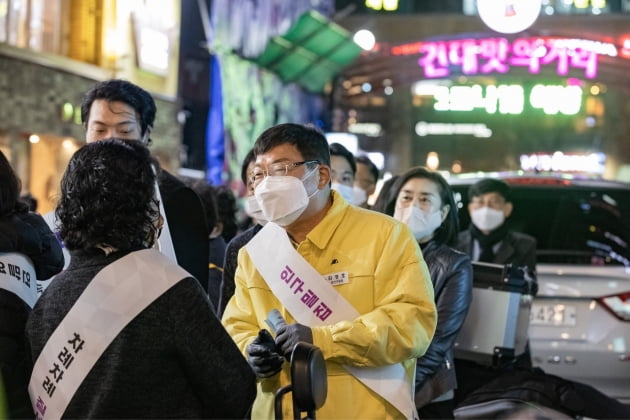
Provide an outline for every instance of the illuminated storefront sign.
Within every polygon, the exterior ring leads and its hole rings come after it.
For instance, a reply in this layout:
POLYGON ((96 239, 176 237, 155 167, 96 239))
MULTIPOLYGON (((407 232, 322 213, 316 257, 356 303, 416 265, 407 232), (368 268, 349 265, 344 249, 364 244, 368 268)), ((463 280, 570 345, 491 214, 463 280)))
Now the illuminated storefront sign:
POLYGON ((522 170, 529 171, 544 171, 567 172, 579 172, 595 174, 604 174, 606 157, 605 153, 590 153, 586 154, 576 153, 565 153, 558 151, 552 154, 541 153, 537 154, 521 155, 520 160, 522 170))
POLYGON ((488 138, 492 136, 492 130, 482 123, 473 123, 469 124, 465 123, 434 123, 423 121, 421 121, 416 124, 415 129, 416 134, 421 137, 432 135, 471 135, 480 138, 488 138))
POLYGON ((616 46, 612 43, 581 39, 546 37, 535 37, 531 38, 518 38, 512 41, 505 38, 462 39, 446 41, 418 42, 396 46, 391 49, 392 55, 420 55, 418 63, 424 70, 425 78, 448 78, 457 67, 463 75, 483 75, 493 73, 506 73, 513 67, 527 68, 531 74, 538 74, 544 66, 555 66, 558 75, 566 76, 571 69, 582 69, 586 78, 596 78, 598 68, 598 55, 605 55, 615 57, 620 55, 616 46))
POLYGON ((500 113, 518 115, 522 113, 527 102, 531 108, 542 110, 545 114, 552 115, 560 113, 566 115, 575 115, 581 110, 583 91, 579 86, 571 85, 567 86, 538 84, 532 87, 528 96, 522 85, 487 85, 441 86, 437 85, 425 87, 423 91, 417 93, 433 96, 435 100, 434 107, 435 111, 472 111, 476 109, 484 110, 490 114, 500 113))
POLYGON ((382 128, 381 124, 377 123, 371 123, 365 122, 367 123, 354 123, 348 125, 348 131, 352 133, 359 134, 363 134, 368 136, 377 137, 382 134, 382 128))

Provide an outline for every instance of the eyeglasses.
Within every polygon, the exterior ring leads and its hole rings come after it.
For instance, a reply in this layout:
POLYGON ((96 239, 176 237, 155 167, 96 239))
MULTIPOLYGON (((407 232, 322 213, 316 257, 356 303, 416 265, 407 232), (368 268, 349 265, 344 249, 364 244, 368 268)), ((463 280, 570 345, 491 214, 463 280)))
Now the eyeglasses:
POLYGON ((269 165, 266 170, 261 168, 256 167, 250 174, 250 179, 251 183, 255 186, 259 184, 265 177, 270 176, 284 176, 288 175, 289 171, 301 165, 310 164, 314 163, 319 164, 319 160, 308 160, 304 161, 289 163, 282 163, 280 162, 269 165))

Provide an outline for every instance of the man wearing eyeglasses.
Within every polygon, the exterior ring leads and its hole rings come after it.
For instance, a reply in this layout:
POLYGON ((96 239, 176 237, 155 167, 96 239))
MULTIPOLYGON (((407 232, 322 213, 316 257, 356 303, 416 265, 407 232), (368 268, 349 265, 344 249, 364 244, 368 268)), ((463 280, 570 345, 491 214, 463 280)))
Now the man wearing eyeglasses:
MULTIPOLYGON (((340 194, 331 189, 330 151, 325 137, 316 130, 296 124, 280 124, 265 131, 254 144, 255 164, 251 175, 256 198, 268 223, 240 252, 235 278, 235 293, 225 309, 222 322, 247 359, 258 378, 258 391, 251 418, 274 418, 274 392, 290 382, 289 358, 297 342, 307 342, 320 348, 325 358, 328 378, 327 400, 317 414, 321 418, 350 418, 373 419, 412 418, 416 415, 412 396, 415 359, 424 354, 434 334, 436 314, 429 274, 418 245, 409 229, 389 217, 350 205, 340 194), (277 309, 284 320, 266 323, 272 309, 277 309), (271 325, 275 338, 267 331, 271 325)), ((291 404, 284 403, 283 418, 293 418, 291 404)))

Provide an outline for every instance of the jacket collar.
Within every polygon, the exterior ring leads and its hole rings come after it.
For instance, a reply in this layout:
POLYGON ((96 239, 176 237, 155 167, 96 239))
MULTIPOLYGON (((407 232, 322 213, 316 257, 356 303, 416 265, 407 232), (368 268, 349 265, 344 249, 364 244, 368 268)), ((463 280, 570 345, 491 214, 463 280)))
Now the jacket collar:
POLYGON ((333 235, 344 218, 347 211, 349 210, 350 206, 336 190, 330 190, 330 196, 332 200, 332 205, 324 217, 316 227, 307 234, 307 239, 321 250, 325 249, 328 245, 333 235))

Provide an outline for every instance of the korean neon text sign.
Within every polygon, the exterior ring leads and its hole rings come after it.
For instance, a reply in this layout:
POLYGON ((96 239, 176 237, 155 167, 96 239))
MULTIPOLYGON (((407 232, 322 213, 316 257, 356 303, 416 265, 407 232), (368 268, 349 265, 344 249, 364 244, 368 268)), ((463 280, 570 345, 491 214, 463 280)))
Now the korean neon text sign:
POLYGON ((500 73, 507 73, 511 67, 526 67, 531 74, 538 74, 543 66, 555 64, 557 75, 566 76, 572 68, 579 68, 584 69, 585 78, 596 78, 598 66, 598 52, 581 48, 574 48, 558 39, 550 38, 518 38, 511 43, 505 38, 488 38, 479 40, 471 39, 431 42, 424 42, 418 45, 421 56, 417 63, 424 68, 424 75, 428 78, 441 78, 450 76, 452 67, 460 67, 463 74, 468 75, 487 74, 495 72, 500 73))

